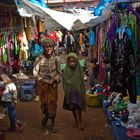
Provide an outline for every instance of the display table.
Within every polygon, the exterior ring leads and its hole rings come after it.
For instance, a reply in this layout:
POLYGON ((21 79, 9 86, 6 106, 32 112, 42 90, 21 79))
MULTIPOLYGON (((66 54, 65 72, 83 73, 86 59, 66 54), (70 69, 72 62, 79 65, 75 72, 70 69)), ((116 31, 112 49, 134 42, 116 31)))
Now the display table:
POLYGON ((135 140, 137 139, 129 138, 127 135, 127 129, 124 127, 116 125, 116 123, 113 119, 112 121, 111 113, 112 115, 111 111, 109 111, 107 106, 108 106, 106 101, 103 101, 102 106, 103 104, 103 110, 104 112, 109 125, 111 125, 113 133, 113 140, 135 140))

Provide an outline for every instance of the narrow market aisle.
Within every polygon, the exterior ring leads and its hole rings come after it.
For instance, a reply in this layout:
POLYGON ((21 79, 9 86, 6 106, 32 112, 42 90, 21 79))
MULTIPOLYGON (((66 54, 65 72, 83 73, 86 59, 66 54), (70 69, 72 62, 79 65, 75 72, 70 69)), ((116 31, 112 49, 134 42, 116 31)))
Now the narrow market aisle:
MULTIPOLYGON (((62 89, 62 85, 60 85, 59 90, 59 95, 58 108, 56 124, 58 131, 58 133, 54 134, 44 135, 44 131, 41 128, 41 117, 40 104, 37 102, 22 102, 18 103, 17 107, 17 111, 18 115, 22 117, 26 124, 24 131, 25 132, 20 133, 16 132, 17 133, 9 133, 7 134, 7 138, 6 140, 52 140, 95 140, 95 136, 97 140, 112 140, 112 132, 110 128, 106 127, 105 126, 106 122, 104 116, 104 112, 103 114, 102 108, 90 108, 88 107, 86 112, 84 114, 83 112, 84 120, 85 130, 81 131, 73 127, 73 120, 71 112, 66 111, 62 109, 63 99, 64 94, 62 89)), ((3 125, 7 125, 8 121, 6 120, 1 120, 3 125)))

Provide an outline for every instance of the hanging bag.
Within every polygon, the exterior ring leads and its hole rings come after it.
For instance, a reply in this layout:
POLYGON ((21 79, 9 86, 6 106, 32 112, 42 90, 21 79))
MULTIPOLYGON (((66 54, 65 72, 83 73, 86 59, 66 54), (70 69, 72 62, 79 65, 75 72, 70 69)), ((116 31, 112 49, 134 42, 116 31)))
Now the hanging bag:
POLYGON ((43 53, 44 49, 43 48, 40 44, 36 43, 35 43, 32 48, 32 56, 34 57, 38 56, 43 53))

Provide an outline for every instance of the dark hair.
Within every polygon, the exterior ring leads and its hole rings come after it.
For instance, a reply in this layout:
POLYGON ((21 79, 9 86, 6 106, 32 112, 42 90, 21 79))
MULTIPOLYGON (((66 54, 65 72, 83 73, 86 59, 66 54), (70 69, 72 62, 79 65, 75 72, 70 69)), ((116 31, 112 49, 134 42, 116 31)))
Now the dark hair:
POLYGON ((42 35, 46 36, 47 35, 43 32, 39 32, 38 37, 39 39, 40 37, 40 35, 42 35))

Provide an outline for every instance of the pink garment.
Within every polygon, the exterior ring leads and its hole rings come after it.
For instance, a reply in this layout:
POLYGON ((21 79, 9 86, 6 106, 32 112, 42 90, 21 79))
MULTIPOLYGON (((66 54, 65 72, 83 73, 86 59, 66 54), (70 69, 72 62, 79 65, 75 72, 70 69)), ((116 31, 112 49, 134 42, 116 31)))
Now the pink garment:
POLYGON ((128 132, 127 133, 128 137, 133 138, 139 140, 140 140, 140 129, 132 128, 128 128, 128 132))
POLYGON ((98 56, 99 70, 99 79, 100 83, 103 83, 104 81, 105 74, 104 73, 104 69, 105 71, 103 63, 101 61, 101 55, 102 41, 102 28, 100 27, 98 31, 98 56))

